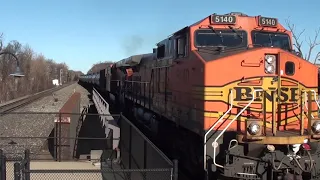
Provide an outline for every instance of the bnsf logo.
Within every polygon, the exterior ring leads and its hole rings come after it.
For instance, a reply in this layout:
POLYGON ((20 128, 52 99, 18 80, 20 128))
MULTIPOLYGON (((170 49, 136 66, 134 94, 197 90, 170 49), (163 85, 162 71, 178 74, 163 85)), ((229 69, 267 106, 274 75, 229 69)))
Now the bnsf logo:
MULTIPOLYGON (((299 89, 295 87, 290 88, 288 87, 283 87, 281 88, 280 89, 280 94, 278 93, 278 89, 274 88, 268 88, 269 90, 265 91, 265 95, 267 100, 269 101, 273 101, 273 93, 276 97, 276 101, 285 102, 297 102, 299 99, 299 89), (274 91, 274 93, 271 92, 274 91)), ((254 90, 259 89, 263 89, 260 87, 234 87, 235 92, 235 96, 234 101, 248 101, 252 100, 252 94, 254 90)), ((259 92, 255 92, 255 102, 261 102, 263 101, 262 97, 263 92, 261 91, 257 91, 259 92)))
POLYGON ((232 102, 234 106, 240 108, 244 108, 252 98, 253 92, 255 98, 253 103, 250 106, 250 110, 261 112, 266 105, 266 112, 272 112, 273 104, 280 105, 275 108, 281 109, 285 108, 287 112, 288 111, 298 108, 301 100, 304 101, 305 97, 304 94, 301 94, 301 90, 309 91, 316 88, 307 87, 300 83, 294 80, 287 78, 281 78, 281 82, 274 83, 273 77, 255 77, 253 78, 249 78, 245 81, 236 81, 225 84, 220 86, 216 86, 196 87, 194 91, 194 96, 196 99, 203 100, 210 102, 223 102, 227 104, 231 103, 229 97, 230 99, 230 89, 232 90, 233 102, 232 102), (263 98, 265 94, 266 101, 264 105, 263 98), (265 91, 258 91, 254 92, 254 90, 258 90, 262 89, 265 91), (279 85, 281 85, 279 90, 278 87, 279 85))

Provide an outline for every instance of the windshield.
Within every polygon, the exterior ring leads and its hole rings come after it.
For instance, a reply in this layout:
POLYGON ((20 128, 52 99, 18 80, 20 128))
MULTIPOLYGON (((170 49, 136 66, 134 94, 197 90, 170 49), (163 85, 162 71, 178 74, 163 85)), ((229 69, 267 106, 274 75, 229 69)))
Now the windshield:
POLYGON ((257 31, 253 31, 252 34, 253 45, 256 47, 277 47, 286 50, 291 50, 290 44, 290 40, 288 35, 287 34, 279 33, 263 32, 257 31))
POLYGON ((195 32, 195 46, 198 47, 216 47, 223 46, 228 47, 247 46, 247 36, 245 31, 237 30, 234 31, 230 30, 226 30, 206 29, 200 29, 195 32))

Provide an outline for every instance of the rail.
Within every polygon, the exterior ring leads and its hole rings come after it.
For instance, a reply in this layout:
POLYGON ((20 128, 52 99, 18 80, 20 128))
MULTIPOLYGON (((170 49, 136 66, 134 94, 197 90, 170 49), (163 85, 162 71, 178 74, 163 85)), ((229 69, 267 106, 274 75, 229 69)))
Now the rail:
POLYGON ((176 160, 173 167, 163 168, 155 168, 139 169, 135 168, 131 169, 124 169, 115 164, 110 167, 102 167, 99 169, 65 169, 61 168, 57 169, 31 169, 30 164, 31 160, 29 151, 27 148, 23 159, 14 163, 13 175, 14 175, 13 179, 18 180, 25 179, 23 180, 38 179, 74 179, 102 179, 106 180, 113 179, 113 180, 120 179, 154 179, 155 176, 157 179, 170 180, 178 180, 178 163, 176 160))
POLYGON ((320 108, 320 106, 318 101, 317 100, 317 94, 315 90, 311 90, 312 93, 313 91, 313 96, 315 101, 316 101, 318 108, 319 110, 320 108))
POLYGON ((320 107, 319 102, 317 100, 317 92, 316 94, 315 90, 311 90, 312 93, 313 91, 314 98, 317 105, 319 111, 320 107))
MULTIPOLYGON (((147 107, 151 108, 151 105, 153 101, 157 101, 154 99, 153 100, 154 93, 154 89, 152 89, 150 85, 151 83, 152 82, 142 81, 137 81, 123 80, 125 81, 121 81, 125 84, 123 86, 123 90, 124 92, 123 97, 126 97, 134 102, 139 104, 145 108, 147 107)), ((167 101, 167 96, 165 96, 165 101, 167 101)), ((167 93, 167 91, 164 91, 164 93, 167 93)))
POLYGON ((206 165, 207 149, 206 151, 207 145, 207 137, 210 132, 221 122, 222 122, 224 117, 232 110, 233 106, 233 92, 231 88, 229 91, 229 99, 230 103, 229 101, 230 106, 228 110, 220 117, 218 121, 216 121, 206 133, 204 137, 204 169, 207 170, 206 165))
MULTIPOLYGON (((307 104, 308 100, 307 96, 307 92, 305 90, 304 95, 305 99, 304 100, 304 105, 307 111, 308 111, 308 105, 307 104)), ((311 117, 314 118, 313 114, 311 112, 311 117)))
MULTIPOLYGON (((93 101, 99 114, 109 114, 109 105, 104 99, 98 92, 94 87, 93 89, 93 101)), ((104 127, 106 125, 107 127, 106 121, 107 123, 107 117, 105 116, 100 116, 100 118, 103 122, 104 127)))
MULTIPOLYGON (((112 129, 113 137, 117 139, 117 140, 113 140, 113 149, 119 148, 118 147, 119 141, 118 139, 120 138, 120 130, 117 124, 118 123, 114 121, 116 120, 111 116, 99 116, 101 121, 102 121, 103 125, 105 128, 105 132, 106 138, 109 134, 111 128, 112 129)), ((93 90, 93 100, 97 110, 99 114, 110 114, 109 109, 109 105, 94 87, 93 90)))
MULTIPOLYGON (((123 177, 130 177, 133 179, 149 179, 178 180, 178 161, 174 160, 172 161, 149 140, 131 121, 121 114, 119 119, 121 128, 121 144, 119 147, 121 150, 121 155, 109 148, 109 142, 116 139, 112 137, 104 137, 103 130, 95 128, 89 131, 96 132, 96 134, 83 134, 79 136, 69 136, 69 132, 76 130, 69 126, 61 127, 63 133, 59 135, 40 136, 36 134, 23 137, 15 134, 9 135, 6 134, 0 137, 0 154, 2 149, 9 163, 1 167, 8 169, 7 174, 7 179, 37 179, 113 179, 114 175, 118 178, 120 172, 123 177), (79 170, 79 166, 72 166, 72 162, 82 164, 88 161, 96 165, 100 162, 100 167, 91 168, 91 166, 85 166, 79 170), (74 159, 72 154, 73 146, 68 142, 73 142, 78 141, 77 155, 74 159), (93 156, 87 156, 91 149, 103 149, 102 155, 93 153, 93 156), (56 168, 52 169, 52 165, 60 166, 63 161, 66 165, 57 170, 56 168), (49 159, 49 165, 42 166, 40 162, 48 162, 49 159), (16 143, 8 145, 7 141, 12 141, 16 143), (33 169, 30 169, 30 163, 34 163, 33 169), (57 146, 53 141, 60 142, 57 146), (54 154, 55 150, 60 154, 54 154), (56 148, 61 148, 61 150, 56 150, 56 148), (64 169, 67 165, 69 169, 64 169), (59 162, 53 162, 54 160, 59 162)), ((102 114, 86 114, 87 118, 94 115, 96 120, 90 122, 94 122, 91 127, 97 127, 101 125, 99 118, 102 114)), ((35 112, 11 112, 15 114, 39 114, 35 112)), ((47 114, 52 117, 53 112, 45 113, 41 111, 40 115, 47 114)), ((63 126, 67 124, 58 123, 58 125, 63 126)), ((83 114, 81 113, 65 113, 68 114, 83 114)), ((88 122, 92 119, 86 119, 84 122, 88 122)), ((20 121, 25 120, 22 117, 20 121)))
POLYGON ((256 92, 260 92, 265 90, 261 89, 257 89, 255 90, 254 90, 252 94, 252 98, 250 102, 236 115, 222 131, 217 137, 214 141, 213 144, 214 151, 213 152, 213 162, 215 166, 223 168, 225 167, 221 165, 216 163, 216 149, 218 146, 217 140, 222 136, 222 135, 229 127, 239 116, 241 114, 250 106, 255 99, 256 92))
MULTIPOLYGON (((314 98, 318 108, 318 112, 320 108, 319 102, 317 100, 317 92, 316 94, 315 90, 311 90, 312 93, 313 91, 314 98)), ((308 111, 308 107, 307 104, 308 100, 307 96, 307 92, 305 90, 304 94, 305 100, 304 101, 304 105, 307 111, 308 111)), ((314 118, 313 114, 311 112, 311 117, 314 118)))
MULTIPOLYGON (((76 133, 75 137, 78 137, 82 126, 82 124, 85 119, 85 117, 88 112, 88 108, 86 106, 82 111, 80 116, 78 120, 78 123, 76 129, 76 133)), ((73 151, 73 159, 76 155, 76 151, 78 146, 78 140, 79 139, 75 138, 75 143, 73 151)))
POLYGON ((72 84, 74 84, 74 82, 66 84, 53 88, 40 92, 30 95, 20 98, 10 101, 1 105, 0 106, 0 116, 2 116, 17 109, 33 102, 43 97, 50 95, 50 94, 68 86, 69 86, 72 84))
POLYGON ((133 129, 137 134, 140 137, 149 145, 150 145, 151 148, 158 154, 162 157, 165 162, 171 166, 173 166, 174 163, 154 144, 153 143, 153 142, 146 137, 136 126, 121 113, 120 116, 124 123, 128 124, 131 128, 130 132, 132 132, 133 129))
POLYGON ((0 178, 1 180, 5 180, 6 178, 6 156, 4 154, 2 149, 0 149, 0 178))

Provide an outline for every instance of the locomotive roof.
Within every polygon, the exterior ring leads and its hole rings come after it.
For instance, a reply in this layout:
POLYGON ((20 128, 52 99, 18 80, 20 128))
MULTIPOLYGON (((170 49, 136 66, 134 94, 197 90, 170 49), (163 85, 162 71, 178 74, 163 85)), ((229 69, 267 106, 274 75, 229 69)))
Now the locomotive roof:
MULTIPOLYGON (((180 33, 181 32, 185 31, 189 28, 193 26, 197 25, 204 21, 209 17, 212 15, 214 15, 217 13, 212 13, 214 14, 210 14, 210 15, 205 17, 198 21, 194 23, 184 27, 182 29, 178 29, 180 30, 174 32, 173 34, 169 35, 169 37, 163 40, 162 40, 155 44, 158 46, 162 44, 166 41, 166 39, 169 39, 170 37, 180 33)), ((240 12, 229 12, 231 13, 227 13, 223 15, 232 15, 236 16, 249 17, 248 15, 240 12)))
POLYGON ((145 58, 153 56, 153 53, 147 53, 149 54, 144 54, 134 55, 127 58, 121 60, 116 63, 116 67, 123 67, 134 66, 140 64, 141 60, 144 58, 145 58))

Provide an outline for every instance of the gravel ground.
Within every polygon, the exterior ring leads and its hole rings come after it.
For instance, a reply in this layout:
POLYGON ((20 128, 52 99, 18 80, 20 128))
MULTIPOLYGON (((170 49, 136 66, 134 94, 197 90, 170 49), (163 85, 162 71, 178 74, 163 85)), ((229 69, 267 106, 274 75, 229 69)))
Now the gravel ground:
MULTIPOLYGON (((4 116, 0 117, 0 148, 6 153, 8 158, 14 158, 23 154, 23 151, 27 148, 31 149, 31 154, 37 154, 40 150, 46 140, 45 138, 40 138, 36 139, 32 138, 2 138, 5 137, 48 137, 52 130, 54 126, 54 118, 57 114, 9 114, 4 116)), ((53 96, 48 96, 38 100, 26 106, 15 111, 16 112, 58 112, 62 107, 68 99, 75 91, 81 93, 81 107, 86 106, 89 102, 88 96, 89 92, 81 86, 76 83, 55 92, 53 96), (54 99, 58 99, 57 103, 54 99)))

